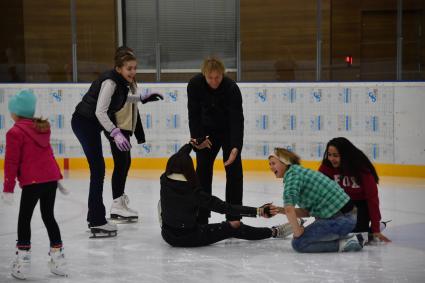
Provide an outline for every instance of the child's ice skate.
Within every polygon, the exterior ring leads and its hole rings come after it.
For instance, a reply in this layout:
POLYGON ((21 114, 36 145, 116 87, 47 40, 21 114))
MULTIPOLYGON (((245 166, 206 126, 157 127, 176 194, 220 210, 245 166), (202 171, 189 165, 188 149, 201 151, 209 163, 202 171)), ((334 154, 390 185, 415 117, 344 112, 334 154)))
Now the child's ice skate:
POLYGON ((66 262, 63 250, 63 248, 51 248, 49 254, 51 258, 48 264, 51 272, 56 275, 63 276, 67 277, 68 275, 66 267, 66 262))
POLYGON ((31 269, 31 252, 26 250, 18 250, 16 253, 16 257, 12 263, 12 270, 11 275, 16 278, 19 279, 26 279, 30 273, 31 269))
POLYGON ((104 238, 113 237, 117 236, 117 225, 108 221, 106 224, 98 226, 91 226, 90 229, 91 234, 90 238, 104 238))
POLYGON ((138 212, 128 207, 129 201, 129 199, 127 195, 123 194, 121 197, 114 199, 111 207, 111 211, 110 212, 111 216, 110 220, 111 220, 115 223, 121 224, 124 223, 133 223, 138 221, 138 212))

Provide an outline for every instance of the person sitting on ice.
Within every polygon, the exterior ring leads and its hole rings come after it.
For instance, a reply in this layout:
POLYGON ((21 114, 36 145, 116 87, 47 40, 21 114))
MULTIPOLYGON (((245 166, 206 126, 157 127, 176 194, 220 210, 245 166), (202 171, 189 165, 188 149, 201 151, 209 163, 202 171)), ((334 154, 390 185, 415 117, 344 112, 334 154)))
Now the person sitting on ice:
POLYGON ((283 238, 292 233, 290 225, 286 224, 270 228, 264 227, 254 227, 246 225, 238 220, 212 224, 203 224, 197 223, 197 213, 201 207, 223 214, 229 214, 237 216, 258 217, 256 216, 269 217, 268 213, 270 204, 266 204, 259 208, 237 205, 232 205, 222 201, 216 196, 205 193, 200 187, 198 178, 195 171, 192 159, 190 155, 192 148, 191 144, 186 144, 175 154, 170 157, 167 163, 166 170, 162 175, 160 179, 161 185, 159 207, 159 213, 161 225, 161 234, 164 240, 173 247, 196 247, 209 245, 228 238, 236 238, 248 240, 259 240, 272 237, 283 238))

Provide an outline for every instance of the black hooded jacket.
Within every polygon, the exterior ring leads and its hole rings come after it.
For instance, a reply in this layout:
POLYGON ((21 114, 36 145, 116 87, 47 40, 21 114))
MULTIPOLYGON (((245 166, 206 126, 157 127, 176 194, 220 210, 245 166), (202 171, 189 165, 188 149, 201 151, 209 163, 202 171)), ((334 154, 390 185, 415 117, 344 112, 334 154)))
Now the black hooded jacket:
POLYGON ((257 217, 257 208, 238 205, 232 205, 225 202, 215 196, 207 194, 199 187, 191 187, 188 182, 174 180, 166 177, 164 173, 161 177, 161 189, 160 193, 161 213, 162 223, 169 227, 178 228, 188 228, 188 229, 196 227, 196 220, 199 207, 203 207, 222 214, 230 214, 240 216, 257 217))

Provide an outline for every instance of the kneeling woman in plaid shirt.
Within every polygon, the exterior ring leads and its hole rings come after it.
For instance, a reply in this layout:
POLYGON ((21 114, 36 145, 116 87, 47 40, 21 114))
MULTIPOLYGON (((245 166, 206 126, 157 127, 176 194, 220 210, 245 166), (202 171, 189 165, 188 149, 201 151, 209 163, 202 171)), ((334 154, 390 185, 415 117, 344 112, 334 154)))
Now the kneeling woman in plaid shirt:
POLYGON ((269 156, 269 164, 270 170, 274 173, 277 178, 283 178, 284 189, 283 196, 284 207, 278 207, 274 206, 271 211, 275 216, 278 213, 286 215, 294 231, 294 237, 292 241, 292 246, 296 251, 306 253, 360 251, 363 247, 363 240, 361 234, 349 234, 356 225, 356 209, 349 197, 338 184, 319 172, 304 168, 300 164, 300 158, 294 153, 282 148, 275 148, 274 153, 269 156), (306 217, 315 217, 315 221, 311 224, 304 228, 297 220, 297 218, 306 217))

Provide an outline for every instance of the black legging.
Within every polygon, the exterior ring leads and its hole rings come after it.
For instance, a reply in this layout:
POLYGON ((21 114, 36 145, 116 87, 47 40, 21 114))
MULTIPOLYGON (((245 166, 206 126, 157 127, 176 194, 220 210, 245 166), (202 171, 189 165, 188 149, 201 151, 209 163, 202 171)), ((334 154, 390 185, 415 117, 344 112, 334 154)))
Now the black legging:
POLYGON ((31 244, 31 225, 30 225, 34 209, 39 199, 40 201, 40 206, 41 216, 47 230, 50 241, 50 247, 61 247, 62 242, 59 228, 54 216, 54 208, 57 186, 57 181, 28 185, 23 187, 21 197, 18 224, 18 237, 17 248, 25 248, 29 249, 31 244))
MULTIPOLYGON (((113 138, 107 136, 109 141, 114 162, 114 166, 111 183, 112 185, 112 189, 113 199, 118 198, 124 194, 125 186, 129 169, 131 164, 131 151, 123 151, 119 150, 114 141, 113 138)), ((121 131, 128 141, 130 137, 129 132, 122 130, 121 131)))
POLYGON ((354 200, 353 202, 357 208, 357 221, 356 226, 353 231, 354 232, 371 232, 370 225, 370 219, 369 214, 368 205, 366 200, 354 200))
POLYGON ((242 222, 240 227, 235 229, 227 222, 221 222, 223 223, 199 225, 191 229, 183 229, 173 228, 163 224, 161 235, 166 242, 172 246, 179 247, 196 247, 209 245, 228 238, 235 238, 249 240, 260 240, 272 237, 272 231, 270 228, 262 227, 255 227, 244 225, 242 222))
POLYGON ((94 227, 103 225, 107 223, 105 215, 107 214, 103 202, 103 188, 105 173, 105 162, 103 156, 101 134, 102 129, 98 121, 94 121, 84 117, 76 113, 74 113, 72 117, 71 124, 72 129, 81 144, 89 165, 90 171, 90 182, 88 204, 87 220, 90 226, 94 227))
MULTIPOLYGON (((220 148, 223 150, 223 162, 227 160, 232 149, 230 139, 230 134, 221 133, 212 135, 209 138, 212 143, 211 149, 203 149, 196 152, 197 162, 196 172, 198 176, 201 185, 204 191, 209 194, 212 194, 213 164, 220 148)), ((231 204, 242 205, 243 189, 243 174, 241 158, 241 154, 240 151, 232 164, 225 167, 226 175, 226 193, 225 201, 231 204)), ((210 216, 210 210, 200 207, 198 215, 198 224, 204 224, 208 223, 208 219, 210 216)), ((229 221, 236 220, 240 220, 241 216, 226 215, 226 219, 229 221)))

